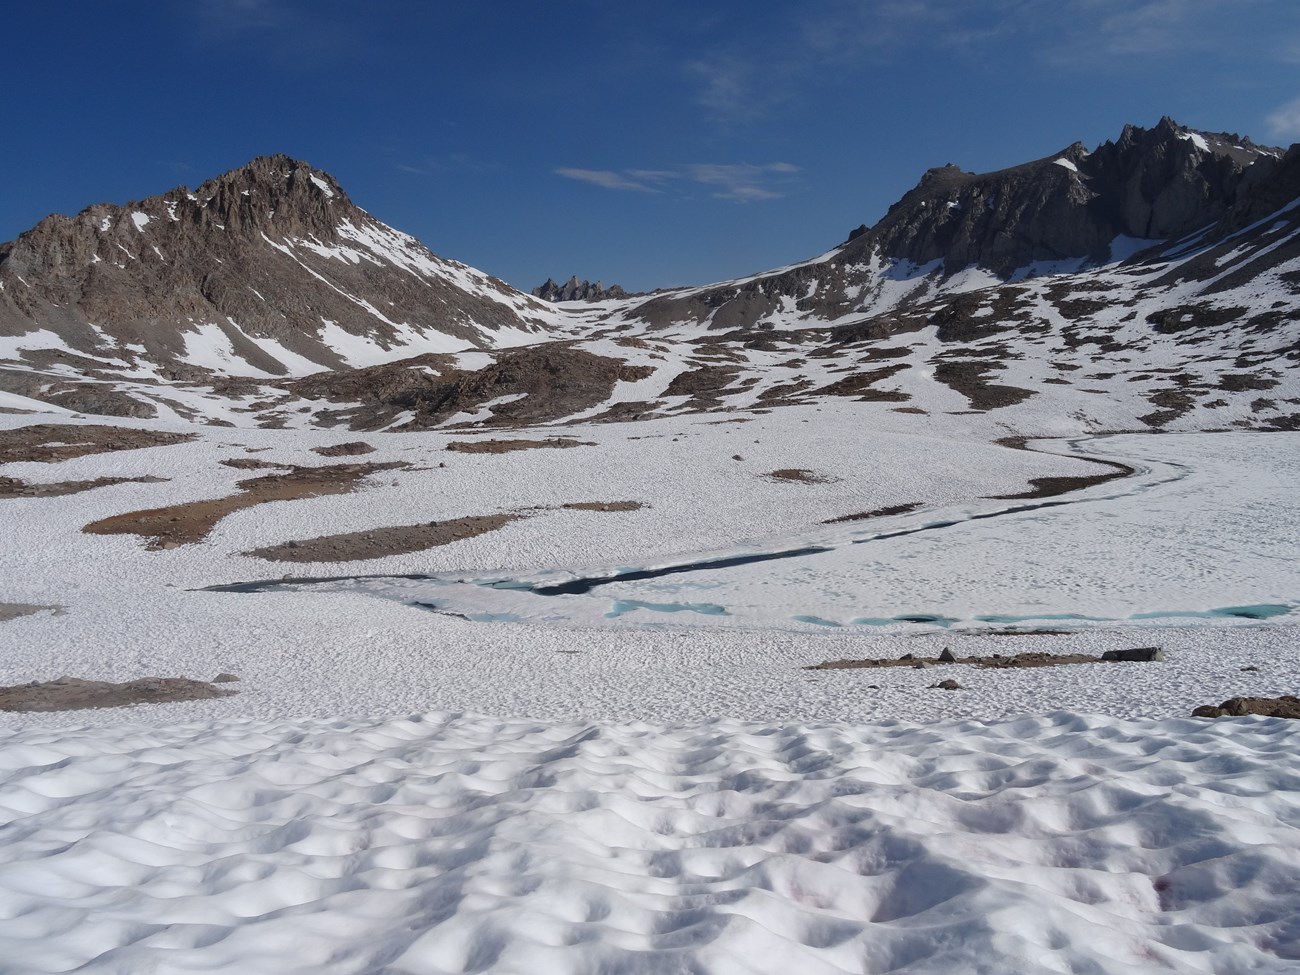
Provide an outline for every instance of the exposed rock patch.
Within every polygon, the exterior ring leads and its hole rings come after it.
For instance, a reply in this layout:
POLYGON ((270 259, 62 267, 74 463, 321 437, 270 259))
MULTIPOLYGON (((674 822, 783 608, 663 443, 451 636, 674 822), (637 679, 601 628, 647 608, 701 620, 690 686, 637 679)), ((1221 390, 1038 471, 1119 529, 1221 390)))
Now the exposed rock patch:
POLYGON ((0 687, 0 711, 44 712, 127 706, 137 704, 178 702, 218 698, 233 695, 236 691, 216 687, 211 683, 185 678, 165 678, 151 677, 120 683, 62 677, 52 681, 0 687))
POLYGON ((823 521, 822 524, 834 524, 865 520, 873 518, 884 517, 911 512, 921 507, 921 502, 915 502, 883 507, 865 512, 840 516, 823 521))
POLYGON ((639 510, 645 506, 639 501, 614 501, 612 502, 572 502, 561 505, 563 509, 608 512, 625 512, 639 510))
POLYGON ((402 462, 333 465, 324 467, 295 467, 288 474, 270 475, 237 482, 242 492, 223 498, 198 501, 117 515, 88 524, 81 530, 91 534, 135 534, 149 539, 148 549, 167 549, 202 541, 219 521, 234 512, 272 501, 284 501, 351 492, 365 477, 380 471, 407 467, 402 462))
POLYGON ((498 454, 531 449, 559 449, 583 446, 596 446, 594 442, 577 440, 572 438, 553 437, 540 440, 522 439, 503 439, 468 441, 453 441, 447 444, 446 449, 450 451, 471 454, 498 454))
POLYGON ((313 452, 325 457, 358 456, 373 453, 376 448, 363 441, 353 441, 332 445, 312 448, 313 452))
POLYGON ((959 657, 946 648, 942 654, 933 658, 916 657, 910 653, 898 658, 887 658, 827 661, 803 668, 811 670, 866 669, 891 668, 914 668, 947 664, 964 665, 985 669, 1017 669, 1106 662, 1135 662, 1164 660, 1163 653, 1159 648, 1138 648, 1108 651, 1099 656, 1087 654, 1054 654, 1041 651, 1033 651, 1006 656, 999 654, 959 657))
POLYGON ((37 424, 0 431, 0 464, 24 462, 52 463, 92 454, 178 444, 194 440, 198 434, 167 432, 92 424, 82 425, 37 424))
POLYGON ((1205 705, 1194 708, 1193 716, 1211 718, 1256 715, 1295 719, 1300 719, 1300 697, 1285 695, 1276 698, 1236 697, 1224 701, 1218 706, 1205 705))
POLYGON ((163 483, 169 479, 149 476, 135 477, 103 477, 91 480, 37 483, 32 483, 12 478, 0 476, 0 498, 35 497, 52 497, 74 494, 101 487, 125 483, 163 483))
POLYGON ((517 514, 498 514, 483 516, 472 516, 408 526, 391 526, 288 542, 253 550, 244 554, 272 561, 289 562, 329 562, 360 561, 415 552, 475 537, 498 529, 525 516, 517 514))
POLYGON ((49 605, 42 605, 19 603, 0 602, 0 622, 4 622, 45 611, 59 612, 61 607, 49 605))
POLYGON ((818 474, 808 469, 799 469, 790 468, 786 469, 779 469, 768 472, 765 476, 771 479, 810 484, 829 483, 838 479, 825 475, 818 474))

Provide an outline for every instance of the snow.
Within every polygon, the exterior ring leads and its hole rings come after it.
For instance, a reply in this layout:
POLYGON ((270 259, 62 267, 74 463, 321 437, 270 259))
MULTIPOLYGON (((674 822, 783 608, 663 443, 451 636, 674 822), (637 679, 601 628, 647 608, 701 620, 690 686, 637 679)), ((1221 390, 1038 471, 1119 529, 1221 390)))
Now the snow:
POLYGON ((1178 132, 1178 137, 1183 140, 1191 142, 1194 146, 1202 151, 1209 152, 1209 147, 1208 142, 1201 134, 1191 131, 1178 132))
POLYGON ((46 403, 13 393, 0 390, 0 410, 7 411, 11 410, 38 413, 51 413, 61 415, 72 415, 74 411, 46 403))
POLYGON ((327 196, 326 197, 332 199, 335 195, 333 189, 323 180, 314 174, 309 174, 310 181, 327 196))
POLYGON ((1053 160, 1053 164, 1060 166, 1075 173, 1079 172, 1078 167, 1069 159, 1062 157, 1053 160))
POLYGON ((1126 722, 1062 713, 993 724, 755 725, 731 720, 671 727, 538 722, 436 713, 367 721, 247 722, 13 733, 0 752, 4 844, 0 848, 0 897, 13 921, 0 928, 0 955, 14 971, 363 973, 712 971, 720 973, 967 972, 1294 972, 1300 890, 1292 881, 1300 844, 1299 727, 1276 720, 1126 722))
POLYGON ((73 351, 58 334, 47 329, 39 329, 20 335, 14 336, 0 335, 0 360, 20 358, 23 351, 31 351, 51 349, 73 351))
POLYGON ((194 330, 181 333, 185 346, 185 352, 180 358, 184 361, 220 374, 258 375, 263 376, 268 374, 248 364, 235 350, 232 341, 221 325, 214 323, 202 323, 195 325, 194 330))
POLYGON ((151 220, 151 217, 141 211, 133 211, 130 216, 133 223, 137 230, 142 232, 151 220))

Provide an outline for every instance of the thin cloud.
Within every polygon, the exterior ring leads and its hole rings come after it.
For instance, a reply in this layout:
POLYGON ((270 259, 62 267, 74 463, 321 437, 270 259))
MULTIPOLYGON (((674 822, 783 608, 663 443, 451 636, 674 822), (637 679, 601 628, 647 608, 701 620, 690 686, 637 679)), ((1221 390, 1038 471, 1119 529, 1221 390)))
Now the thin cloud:
POLYGON ((598 170, 568 167, 555 170, 557 175, 613 190, 645 192, 664 192, 675 187, 680 193, 692 186, 700 186, 710 189, 712 198, 741 203, 747 203, 780 198, 784 195, 780 187, 792 181, 800 171, 798 167, 787 162, 776 162, 762 165, 697 163, 666 169, 631 169, 620 171, 598 170))
POLYGON ((1296 98, 1280 106, 1266 117, 1266 122, 1273 137, 1286 140, 1300 140, 1300 98, 1296 98))
POLYGON ((595 185, 606 189, 643 192, 660 192, 657 189, 629 176, 612 171, 565 167, 554 170, 557 175, 570 179, 595 185))

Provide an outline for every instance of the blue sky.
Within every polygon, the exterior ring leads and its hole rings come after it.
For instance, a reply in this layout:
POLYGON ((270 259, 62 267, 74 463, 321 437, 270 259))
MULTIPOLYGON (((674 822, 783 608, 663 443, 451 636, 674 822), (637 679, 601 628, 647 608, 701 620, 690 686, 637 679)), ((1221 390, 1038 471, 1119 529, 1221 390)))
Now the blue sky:
POLYGON ((707 282, 800 260, 831 248, 860 223, 872 223, 929 168, 949 162, 980 172, 1043 156, 1080 139, 1090 146, 1117 135, 1125 121, 1152 126, 1164 113, 1198 129, 1237 131, 1268 144, 1300 142, 1300 1, 1284 0, 862 0, 618 3, 277 0, 72 0, 7 7, 0 47, 7 78, 4 151, 0 153, 0 240, 9 240, 51 211, 73 213, 94 202, 124 202, 204 180, 259 155, 283 150, 333 174, 358 204, 444 255, 473 264, 524 288, 572 273, 636 288, 707 282))

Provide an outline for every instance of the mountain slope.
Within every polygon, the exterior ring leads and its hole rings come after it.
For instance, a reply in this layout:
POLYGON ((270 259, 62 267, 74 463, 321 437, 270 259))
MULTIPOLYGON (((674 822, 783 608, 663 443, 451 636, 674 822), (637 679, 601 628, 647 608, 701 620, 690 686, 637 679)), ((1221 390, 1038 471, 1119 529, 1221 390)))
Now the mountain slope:
POLYGON ((187 367, 246 375, 284 375, 361 365, 424 352, 520 344, 555 324, 553 309, 470 267, 435 256, 419 242, 380 223, 352 203, 333 178, 287 156, 269 156, 210 181, 191 192, 183 188, 125 206, 94 205, 74 217, 51 216, 10 244, 0 245, 0 339, 44 331, 75 352, 125 363, 169 366, 171 375, 191 375, 187 367))
POLYGON ((503 427, 637 419, 699 412, 738 413, 848 399, 862 404, 867 422, 989 437, 1121 430, 1296 429, 1300 417, 1300 146, 1283 153, 1235 136, 1195 132, 1166 119, 1149 131, 1132 127, 1090 154, 1080 146, 996 173, 973 175, 950 166, 931 171, 878 223, 820 257, 742 280, 627 298, 551 306, 433 254, 355 209, 332 180, 284 157, 260 161, 181 200, 164 196, 129 209, 92 208, 77 218, 51 218, 0 253, 0 392, 87 412, 162 416, 259 426, 341 425, 360 430, 503 427), (180 326, 147 316, 154 307, 193 309, 180 326), (211 321, 213 308, 229 312, 225 326, 211 321))

